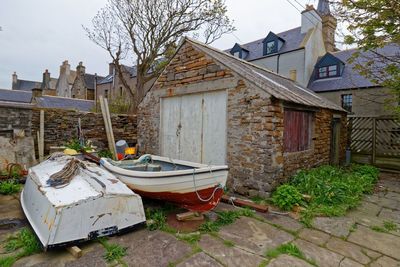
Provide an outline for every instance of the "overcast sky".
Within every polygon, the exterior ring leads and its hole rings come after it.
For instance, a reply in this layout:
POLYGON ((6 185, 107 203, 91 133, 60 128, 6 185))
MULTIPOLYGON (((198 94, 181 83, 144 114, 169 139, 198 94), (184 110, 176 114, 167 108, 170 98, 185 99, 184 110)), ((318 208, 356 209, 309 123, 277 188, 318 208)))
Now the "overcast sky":
MULTIPOLYGON (((106 0, 0 0, 0 46, 0 88, 11 89, 12 74, 15 70, 19 79, 41 81, 43 72, 48 69, 52 77, 58 78, 59 72, 59 67, 64 60, 68 60, 71 65, 71 69, 75 69, 81 60, 86 68, 86 72, 105 76, 108 72, 108 63, 110 59, 105 51, 90 41, 85 34, 82 25, 90 26, 91 19, 101 7, 105 6, 106 0)), ((229 17, 234 20, 237 31, 233 34, 226 35, 211 45, 221 49, 231 48, 235 42, 244 43, 265 37, 270 30, 277 33, 300 26, 301 20, 300 12, 290 5, 287 0, 226 0, 229 17)), ((296 0, 304 6, 302 7, 294 0, 290 0, 299 10, 303 10, 305 4, 313 4, 316 8, 318 0, 296 0)))

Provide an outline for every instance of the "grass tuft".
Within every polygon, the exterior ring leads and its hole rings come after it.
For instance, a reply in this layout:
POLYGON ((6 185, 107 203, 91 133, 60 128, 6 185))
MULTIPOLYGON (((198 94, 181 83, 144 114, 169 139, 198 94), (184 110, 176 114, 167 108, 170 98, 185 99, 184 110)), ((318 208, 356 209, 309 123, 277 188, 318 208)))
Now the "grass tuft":
POLYGON ((397 231, 398 229, 397 224, 391 221, 384 221, 383 224, 385 229, 389 231, 397 231))
POLYGON ((276 258, 281 254, 285 254, 289 255, 302 259, 315 266, 316 266, 316 263, 314 261, 307 259, 296 245, 291 242, 280 245, 280 246, 275 249, 269 251, 265 254, 269 257, 276 258))

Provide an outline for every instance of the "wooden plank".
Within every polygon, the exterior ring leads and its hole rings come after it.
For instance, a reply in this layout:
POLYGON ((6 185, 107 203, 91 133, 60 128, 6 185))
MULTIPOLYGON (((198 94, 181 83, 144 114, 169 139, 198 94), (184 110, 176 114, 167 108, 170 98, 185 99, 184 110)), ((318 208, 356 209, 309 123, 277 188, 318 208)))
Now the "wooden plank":
POLYGON ((375 165, 376 161, 376 118, 373 118, 372 123, 372 164, 375 165))
POLYGON ((268 210, 268 206, 264 206, 256 204, 252 202, 244 200, 233 198, 231 200, 231 197, 226 195, 223 195, 221 198, 222 201, 227 203, 231 203, 231 201, 236 205, 242 207, 248 207, 253 208, 257 211, 262 212, 267 212, 268 210))
POLYGON ((187 220, 193 221, 198 220, 202 220, 204 219, 204 215, 203 214, 191 211, 187 211, 189 212, 179 213, 181 214, 176 214, 176 219, 180 221, 189 221, 187 220))
POLYGON ((39 141, 39 161, 42 162, 44 158, 44 111, 42 108, 40 111, 40 137, 38 141, 39 141))
POLYGON ((108 102, 107 98, 105 98, 103 99, 106 112, 107 119, 110 131, 110 135, 112 147, 112 151, 116 159, 117 159, 117 154, 115 141, 113 132, 111 118, 109 110, 108 102))
POLYGON ((105 127, 107 137, 108 145, 110 152, 114 154, 115 160, 117 157, 117 156, 114 152, 112 141, 113 141, 111 138, 110 131, 111 131, 109 127, 108 119, 106 113, 105 103, 103 97, 101 96, 99 96, 100 101, 100 105, 102 114, 105 127))
POLYGON ((68 247, 66 248, 69 253, 73 255, 72 256, 76 258, 80 258, 82 255, 82 251, 79 247, 75 246, 71 247, 68 247))

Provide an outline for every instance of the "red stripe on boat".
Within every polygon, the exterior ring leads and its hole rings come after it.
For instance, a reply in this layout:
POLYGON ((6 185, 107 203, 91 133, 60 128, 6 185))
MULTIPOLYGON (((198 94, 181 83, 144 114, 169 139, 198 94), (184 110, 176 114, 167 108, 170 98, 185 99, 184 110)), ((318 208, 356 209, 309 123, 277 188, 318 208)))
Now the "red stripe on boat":
POLYGON ((209 199, 215 190, 215 194, 208 202, 201 201, 195 192, 180 193, 176 192, 150 192, 146 191, 138 190, 128 185, 128 187, 138 194, 145 197, 173 202, 175 204, 183 208, 196 212, 202 212, 210 210, 214 208, 219 202, 223 193, 223 189, 221 188, 216 189, 217 186, 197 191, 200 196, 203 200, 209 199))

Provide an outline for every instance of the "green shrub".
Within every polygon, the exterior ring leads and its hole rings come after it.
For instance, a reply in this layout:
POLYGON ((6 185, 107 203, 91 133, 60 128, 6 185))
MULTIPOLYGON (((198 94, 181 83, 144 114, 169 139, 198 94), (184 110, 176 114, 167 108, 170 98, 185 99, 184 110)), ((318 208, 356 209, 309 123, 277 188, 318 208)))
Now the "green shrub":
POLYGON ((297 190, 297 188, 291 185, 285 184, 278 187, 273 197, 274 201, 274 205, 276 205, 282 210, 290 210, 295 206, 299 206, 302 202, 302 197, 301 193, 297 190))
POLYGON ((159 209, 146 209, 146 218, 151 220, 153 221, 147 224, 147 228, 151 231, 157 230, 158 229, 162 229, 166 227, 166 219, 167 219, 164 211, 159 209))
POLYGON ((2 181, 4 182, 0 182, 0 193, 6 195, 7 195, 20 192, 21 188, 21 184, 18 184, 13 181, 2 181))
POLYGON ((114 158, 112 153, 110 152, 112 151, 106 150, 102 150, 97 152, 98 154, 98 158, 108 158, 112 159, 114 158))

